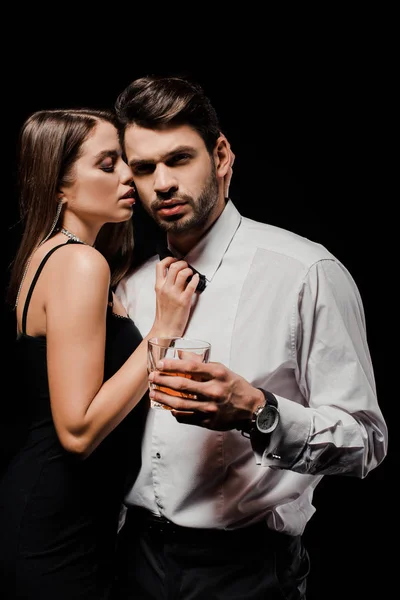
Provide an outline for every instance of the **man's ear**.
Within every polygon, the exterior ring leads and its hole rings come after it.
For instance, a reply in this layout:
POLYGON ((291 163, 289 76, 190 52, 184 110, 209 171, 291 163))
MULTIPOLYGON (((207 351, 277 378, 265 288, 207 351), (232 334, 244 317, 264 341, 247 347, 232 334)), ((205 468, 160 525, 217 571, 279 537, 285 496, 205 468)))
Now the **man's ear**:
POLYGON ((229 199, 229 188, 233 172, 232 169, 235 158, 235 156, 231 149, 230 144, 225 135, 221 133, 217 141, 214 154, 217 174, 218 177, 223 178, 224 182, 224 197, 229 199))
POLYGON ((230 145, 225 135, 221 133, 217 141, 215 146, 214 155, 216 167, 217 176, 220 178, 224 178, 231 166, 231 154, 230 145))

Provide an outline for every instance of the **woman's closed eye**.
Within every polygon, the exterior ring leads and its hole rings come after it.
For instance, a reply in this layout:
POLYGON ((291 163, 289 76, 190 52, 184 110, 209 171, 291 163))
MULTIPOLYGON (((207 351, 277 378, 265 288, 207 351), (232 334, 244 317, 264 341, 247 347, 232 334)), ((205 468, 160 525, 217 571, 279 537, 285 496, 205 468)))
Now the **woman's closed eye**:
POLYGON ((110 158, 108 158, 108 159, 102 162, 99 168, 105 172, 113 172, 115 168, 115 166, 114 161, 110 158))

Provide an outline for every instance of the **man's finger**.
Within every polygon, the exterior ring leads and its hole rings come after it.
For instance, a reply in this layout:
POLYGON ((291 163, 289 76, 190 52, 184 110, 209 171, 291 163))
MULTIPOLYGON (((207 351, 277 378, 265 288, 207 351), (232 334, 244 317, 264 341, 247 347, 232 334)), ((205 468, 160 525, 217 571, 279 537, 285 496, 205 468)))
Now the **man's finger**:
POLYGON ((184 424, 201 426, 205 426, 209 419, 209 415, 207 413, 203 413, 195 411, 182 411, 172 410, 171 413, 176 419, 179 423, 184 424))
MULTIPOLYGON (((189 360, 181 359, 179 362, 179 372, 184 373, 192 373, 198 375, 207 380, 214 378, 213 372, 214 370, 213 363, 209 363, 197 362, 193 360, 189 360)), ((165 372, 176 372, 177 368, 176 359, 164 359, 156 365, 157 369, 161 370, 165 372)))

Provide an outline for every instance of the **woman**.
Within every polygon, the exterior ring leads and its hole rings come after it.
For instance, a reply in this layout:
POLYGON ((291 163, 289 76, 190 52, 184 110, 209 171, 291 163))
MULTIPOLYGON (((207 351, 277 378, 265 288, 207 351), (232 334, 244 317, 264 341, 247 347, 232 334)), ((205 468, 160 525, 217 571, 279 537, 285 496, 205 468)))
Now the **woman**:
POLYGON ((112 113, 83 109, 39 111, 28 118, 21 131, 19 173, 21 218, 24 224, 22 240, 14 261, 10 280, 9 297, 16 307, 17 333, 16 348, 17 366, 26 391, 19 395, 21 422, 27 422, 24 437, 0 481, 0 574, 2 598, 98 600, 110 597, 113 571, 113 555, 124 483, 128 467, 139 454, 140 412, 134 409, 147 390, 146 346, 149 336, 182 335, 186 324, 198 275, 187 281, 192 272, 185 262, 168 257, 158 264, 155 279, 157 298, 153 327, 144 340, 112 291, 129 267, 133 244, 131 219, 135 200, 131 170, 123 160, 119 142, 117 124, 112 113))

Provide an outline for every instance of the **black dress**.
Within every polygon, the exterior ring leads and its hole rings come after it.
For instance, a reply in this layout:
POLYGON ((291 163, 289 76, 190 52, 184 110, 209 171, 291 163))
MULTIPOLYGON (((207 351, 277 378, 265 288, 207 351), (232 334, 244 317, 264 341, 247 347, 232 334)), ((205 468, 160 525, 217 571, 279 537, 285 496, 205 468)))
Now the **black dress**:
MULTIPOLYGON (((0 597, 4 599, 45 600, 100 600, 109 598, 112 583, 114 552, 120 510, 128 469, 131 477, 138 469, 140 458, 140 439, 146 406, 143 401, 124 419, 87 459, 83 460, 65 450, 61 445, 56 433, 51 414, 46 362, 46 338, 26 335, 26 316, 33 289, 47 258, 63 244, 51 250, 43 260, 32 283, 23 312, 22 332, 16 340, 17 366, 24 392, 19 393, 21 420, 27 422, 20 444, 2 475, 0 483, 0 597)), ((141 341, 141 335, 131 319, 112 313, 112 298, 110 289, 110 305, 107 313, 105 379, 109 378, 126 360, 141 341)))

